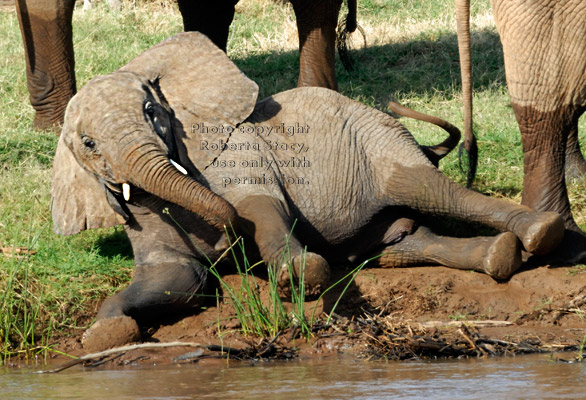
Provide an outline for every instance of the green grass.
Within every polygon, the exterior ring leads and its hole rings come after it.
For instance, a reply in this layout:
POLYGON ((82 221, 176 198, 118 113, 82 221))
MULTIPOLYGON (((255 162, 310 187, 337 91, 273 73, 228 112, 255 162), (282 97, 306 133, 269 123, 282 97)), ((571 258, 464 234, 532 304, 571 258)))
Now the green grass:
MULTIPOLYGON (((7 289, 0 293, 0 353, 8 354, 27 348, 50 344, 53 337, 67 333, 79 334, 91 321, 101 301, 129 281, 133 266, 132 253, 120 228, 87 232, 67 238, 53 234, 50 210, 51 165, 57 138, 53 133, 32 130, 33 111, 28 102, 23 49, 15 12, 0 12, 0 100, 0 247, 24 247, 37 253, 18 258, 0 253, 0 286, 7 289)), ((353 41, 355 69, 349 73, 337 65, 341 93, 384 111, 391 97, 419 111, 438 115, 461 127, 462 116, 453 1, 359 0, 359 23, 365 30, 368 47, 362 49, 359 38, 353 41)), ((475 124, 480 148, 480 160, 476 188, 491 195, 519 200, 522 180, 522 154, 519 134, 506 91, 502 55, 497 33, 491 22, 489 0, 473 1, 473 51, 475 124)), ((155 43, 182 30, 181 20, 174 2, 124 2, 121 13, 112 12, 100 1, 92 12, 83 13, 79 6, 74 13, 74 39, 78 88, 97 75, 112 72, 155 43)), ((243 0, 238 6, 229 41, 228 54, 244 72, 259 84, 261 97, 295 87, 298 69, 297 34, 291 8, 266 0, 243 0)), ((404 123, 421 143, 437 143, 444 134, 440 130, 420 122, 403 119, 404 123)), ((569 188, 576 218, 581 228, 586 228, 586 197, 578 184, 569 188)), ((445 174, 459 182, 465 181, 454 153, 441 164, 445 174)), ((580 125, 582 143, 586 143, 584 118, 580 125)))
MULTIPOLYGON (((340 301, 359 272, 372 260, 379 257, 377 256, 364 261, 322 292, 315 302, 313 308, 308 308, 306 303, 305 284, 305 252, 301 255, 303 259, 300 269, 300 276, 295 278, 291 264, 292 256, 288 244, 283 251, 279 265, 286 264, 288 269, 290 307, 286 307, 282 298, 282 293, 279 289, 278 274, 279 267, 271 265, 266 266, 268 278, 268 301, 262 298, 259 280, 254 274, 254 268, 263 263, 262 261, 252 266, 246 255, 242 237, 240 237, 230 246, 230 252, 235 263, 237 272, 240 277, 240 285, 233 286, 226 282, 213 263, 209 270, 219 280, 222 291, 222 303, 234 307, 235 317, 239 323, 239 331, 245 335, 254 335, 262 337, 275 338, 285 330, 294 327, 301 333, 302 337, 309 339, 313 336, 313 328, 320 318, 316 312, 321 299, 330 291, 340 285, 345 284, 338 297, 331 309, 325 323, 328 324, 340 301)), ((223 332, 219 331, 220 337, 223 332)))

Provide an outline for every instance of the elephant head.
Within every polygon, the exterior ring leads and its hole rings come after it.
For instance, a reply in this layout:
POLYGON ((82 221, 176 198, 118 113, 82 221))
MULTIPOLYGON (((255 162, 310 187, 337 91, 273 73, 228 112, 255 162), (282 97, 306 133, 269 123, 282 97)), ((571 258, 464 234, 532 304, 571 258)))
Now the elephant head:
POLYGON ((220 230, 229 223, 235 223, 236 213, 231 205, 205 187, 205 182, 198 182, 199 171, 207 167, 218 154, 210 150, 202 151, 197 148, 198 137, 193 127, 204 122, 217 127, 222 126, 226 129, 214 134, 217 139, 227 139, 230 131, 253 112, 258 92, 258 86, 242 74, 226 55, 202 34, 191 32, 177 35, 144 52, 131 62, 111 75, 98 77, 89 82, 69 103, 54 162, 52 197, 52 210, 57 232, 70 235, 84 229, 110 226, 122 223, 128 218, 122 198, 127 201, 136 189, 145 191, 190 210, 220 230), (174 159, 185 167, 176 168, 174 159), (175 137, 181 138, 180 144, 176 142, 175 137))

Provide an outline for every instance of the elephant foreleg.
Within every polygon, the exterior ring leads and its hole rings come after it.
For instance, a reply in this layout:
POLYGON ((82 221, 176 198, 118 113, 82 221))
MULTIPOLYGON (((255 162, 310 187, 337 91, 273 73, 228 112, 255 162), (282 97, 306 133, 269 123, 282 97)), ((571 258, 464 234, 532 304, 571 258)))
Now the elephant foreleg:
POLYGON ((290 272, 295 280, 303 276, 307 294, 311 296, 319 294, 325 289, 330 277, 330 270, 327 261, 318 254, 304 251, 304 248, 291 232, 292 228, 288 212, 282 202, 268 195, 255 195, 246 198, 235 204, 238 214, 244 222, 243 227, 254 239, 258 247, 263 260, 275 268, 278 275, 279 288, 284 295, 288 295, 291 285, 290 272), (292 271, 287 268, 290 264, 292 271))
POLYGON ((192 309, 203 304, 203 295, 207 280, 207 269, 196 260, 192 259, 181 262, 163 263, 155 265, 137 265, 131 284, 124 290, 108 298, 103 304, 96 318, 108 318, 121 315, 126 315, 140 319, 149 319, 154 315, 163 312, 180 312, 192 309))
POLYGON ((27 82, 31 104, 35 110, 34 126, 41 129, 52 128, 62 124, 66 107, 70 99, 76 93, 76 85, 74 65, 74 55, 71 23, 75 0, 30 1, 24 0, 17 0, 16 5, 25 50, 27 82))
POLYGON ((381 256, 376 262, 383 267, 403 267, 433 265, 441 265, 455 269, 472 270, 485 273, 497 279, 507 279, 519 268, 522 262, 522 255, 520 242, 512 232, 506 232, 493 237, 455 238, 438 236, 425 227, 419 227, 412 235, 408 235, 403 240, 384 249, 381 256))
POLYGON ((203 290, 206 283, 207 271, 197 260, 193 259, 182 262, 153 265, 141 265, 137 266, 132 282, 127 288, 105 300, 98 313, 97 320, 83 335, 82 342, 85 350, 89 352, 99 351, 140 339, 140 332, 136 320, 148 320, 159 317, 163 314, 186 312, 202 305, 204 301, 203 290))

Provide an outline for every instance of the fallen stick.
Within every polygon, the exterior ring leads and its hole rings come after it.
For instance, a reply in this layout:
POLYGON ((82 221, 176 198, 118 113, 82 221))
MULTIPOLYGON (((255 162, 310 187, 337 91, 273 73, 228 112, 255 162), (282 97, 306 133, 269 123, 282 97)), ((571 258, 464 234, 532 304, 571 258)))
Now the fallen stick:
POLYGON ((429 328, 446 327, 466 325, 478 328, 485 327, 501 327, 514 325, 514 323, 507 321, 484 320, 480 321, 431 321, 420 323, 421 326, 425 328, 429 328))
POLYGON ((186 342, 168 342, 166 343, 145 343, 123 346, 114 348, 100 352, 87 354, 76 359, 65 363, 53 369, 38 371, 35 373, 56 373, 89 360, 99 358, 120 352, 124 352, 139 349, 147 349, 171 347, 178 347, 182 346, 189 347, 208 348, 209 346, 198 344, 200 343, 186 342))

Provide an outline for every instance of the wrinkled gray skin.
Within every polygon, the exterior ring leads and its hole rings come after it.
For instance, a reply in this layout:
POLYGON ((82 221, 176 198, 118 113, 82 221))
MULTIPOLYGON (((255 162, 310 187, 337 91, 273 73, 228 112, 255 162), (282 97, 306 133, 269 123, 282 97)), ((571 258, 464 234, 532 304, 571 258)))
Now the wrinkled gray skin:
POLYGON ((308 291, 315 295, 329 285, 329 264, 361 259, 383 251, 378 263, 385 267, 433 264, 485 272, 497 278, 507 278, 520 266, 522 249, 539 254, 550 252, 563 237, 563 220, 555 213, 536 213, 526 207, 480 195, 450 181, 436 169, 408 131, 392 117, 324 88, 297 88, 256 102, 257 85, 244 76, 203 34, 182 33, 152 48, 115 73, 92 80, 70 101, 54 164, 53 217, 58 231, 67 235, 85 229, 124 223, 134 251, 136 271, 130 286, 105 301, 93 326, 84 334, 84 345, 89 352, 139 339, 135 318, 163 316, 173 310, 189 310, 198 306, 208 281, 203 252, 214 261, 226 247, 221 230, 232 223, 237 232, 253 239, 263 260, 277 268, 282 285, 288 280, 282 251, 288 246, 295 274, 299 274, 303 248, 308 247, 304 265, 308 291), (422 213, 455 217, 486 224, 504 232, 498 236, 463 239, 440 237, 412 221, 425 222, 422 213), (306 132, 267 134, 270 127, 303 127, 306 132), (185 176, 170 163, 172 158, 189 172, 185 176), (241 165, 260 159, 264 164, 248 169, 241 165), (131 191, 127 202, 122 193, 126 183, 131 191), (276 167, 276 162, 294 161, 295 165, 276 167), (233 133, 211 133, 222 128, 233 133), (222 141, 230 147, 212 147, 222 141), (296 219, 293 235, 287 238, 296 219))

